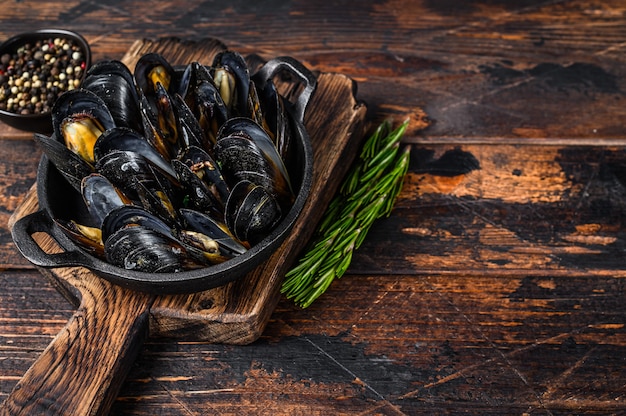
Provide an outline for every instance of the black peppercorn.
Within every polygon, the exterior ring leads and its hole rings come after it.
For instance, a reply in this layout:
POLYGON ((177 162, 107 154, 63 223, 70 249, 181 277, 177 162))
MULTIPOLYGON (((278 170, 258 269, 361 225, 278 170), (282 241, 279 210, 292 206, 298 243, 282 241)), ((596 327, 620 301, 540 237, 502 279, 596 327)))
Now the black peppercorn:
POLYGON ((49 111, 59 94, 76 87, 85 67, 85 61, 79 47, 72 40, 57 38, 49 38, 19 47, 12 53, 6 53, 0 56, 0 109, 22 114, 31 114, 35 112, 49 111), (74 70, 81 67, 80 71, 74 70))

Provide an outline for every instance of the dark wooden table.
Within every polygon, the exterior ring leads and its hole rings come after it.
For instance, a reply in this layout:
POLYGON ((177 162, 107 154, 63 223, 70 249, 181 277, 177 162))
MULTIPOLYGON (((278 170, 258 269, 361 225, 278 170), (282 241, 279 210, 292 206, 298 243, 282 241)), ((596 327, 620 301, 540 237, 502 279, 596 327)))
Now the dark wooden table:
MULTIPOLYGON (((347 274, 305 311, 282 298, 262 336, 250 345, 237 346, 180 338, 151 337, 144 344, 111 409, 113 415, 298 414, 408 415, 412 414, 549 415, 626 413, 626 258, 626 126, 626 7, 619 1, 592 2, 583 0, 496 2, 411 1, 407 0, 322 2, 300 1, 62 1, 22 1, 5 2, 0 19, 0 39, 35 28, 64 28, 80 32, 90 43, 95 60, 122 57, 137 39, 173 36, 194 41, 214 36, 238 51, 258 53, 265 58, 290 54, 315 71, 346 74, 358 83, 357 98, 367 103, 367 121, 373 126, 385 119, 412 120, 404 141, 412 145, 411 168, 392 216, 377 223, 357 253, 347 274)), ((0 124, 0 261, 0 401, 5 398, 73 313, 73 306, 15 249, 6 223, 34 182, 40 152, 29 134, 0 124)))

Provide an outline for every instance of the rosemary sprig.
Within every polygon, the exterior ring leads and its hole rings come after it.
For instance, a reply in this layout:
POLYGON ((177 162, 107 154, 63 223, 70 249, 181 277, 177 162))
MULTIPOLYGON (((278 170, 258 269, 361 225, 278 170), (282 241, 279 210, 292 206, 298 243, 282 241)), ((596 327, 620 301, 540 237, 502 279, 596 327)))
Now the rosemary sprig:
POLYGON ((404 178, 408 168, 410 155, 410 145, 400 151, 400 141, 408 125, 408 120, 392 131, 390 121, 384 121, 364 143, 358 160, 348 173, 339 189, 338 193, 330 203, 321 220, 311 242, 300 259, 298 264, 287 273, 281 288, 282 293, 302 308, 310 306, 319 296, 325 292, 335 278, 341 278, 351 263, 353 253, 362 243, 375 220, 384 216, 388 216, 402 187, 404 178))

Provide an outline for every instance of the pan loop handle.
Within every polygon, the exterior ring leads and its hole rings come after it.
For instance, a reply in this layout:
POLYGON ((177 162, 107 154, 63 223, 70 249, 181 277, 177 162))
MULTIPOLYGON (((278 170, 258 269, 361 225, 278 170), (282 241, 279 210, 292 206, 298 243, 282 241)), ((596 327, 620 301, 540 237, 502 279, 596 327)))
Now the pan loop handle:
POLYGON ((316 78, 311 71, 304 66, 300 61, 288 56, 277 57, 266 62, 264 66, 260 68, 257 74, 264 81, 271 79, 281 71, 284 70, 294 75, 303 83, 304 87, 302 91, 293 104, 294 110, 294 116, 299 123, 303 125, 305 112, 312 95, 316 88, 317 82, 316 78))
POLYGON ((85 255, 77 251, 66 251, 55 253, 46 253, 32 236, 36 233, 40 232, 50 235, 60 246, 68 246, 66 236, 55 227, 48 213, 44 210, 40 210, 31 214, 24 216, 15 223, 11 231, 14 242, 18 249, 24 257, 36 266, 47 268, 78 266, 92 267, 85 255))

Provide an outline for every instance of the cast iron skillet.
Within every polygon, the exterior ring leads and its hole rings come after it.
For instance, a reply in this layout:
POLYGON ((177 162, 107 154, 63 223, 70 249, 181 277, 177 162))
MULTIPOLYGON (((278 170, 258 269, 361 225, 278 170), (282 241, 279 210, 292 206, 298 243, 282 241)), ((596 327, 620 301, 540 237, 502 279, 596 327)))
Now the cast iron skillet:
POLYGON ((82 266, 115 284, 139 291, 157 294, 186 293, 200 291, 223 285, 241 277, 266 260, 284 240, 292 228, 306 201, 312 184, 313 154, 309 138, 303 124, 307 104, 316 86, 316 78, 300 63, 291 57, 279 57, 267 62, 259 71, 263 79, 270 79, 282 71, 294 74, 303 85, 303 90, 288 109, 293 126, 297 160, 291 165, 290 178, 297 193, 295 203, 279 225, 265 238, 245 253, 220 264, 201 269, 174 273, 150 273, 128 270, 112 265, 89 254, 74 243, 53 223, 52 218, 72 218, 80 221, 88 216, 86 209, 78 193, 73 189, 44 155, 39 164, 37 176, 37 193, 40 210, 24 217, 16 222, 12 230, 12 237, 20 252, 31 262, 37 266, 48 268, 75 266, 82 266), (37 232, 48 233, 65 251, 54 254, 45 253, 31 236, 37 232))

